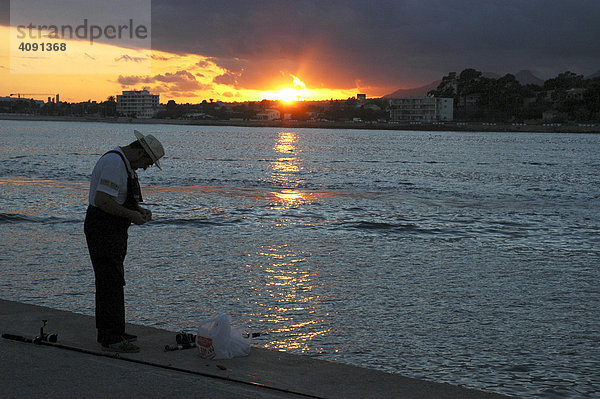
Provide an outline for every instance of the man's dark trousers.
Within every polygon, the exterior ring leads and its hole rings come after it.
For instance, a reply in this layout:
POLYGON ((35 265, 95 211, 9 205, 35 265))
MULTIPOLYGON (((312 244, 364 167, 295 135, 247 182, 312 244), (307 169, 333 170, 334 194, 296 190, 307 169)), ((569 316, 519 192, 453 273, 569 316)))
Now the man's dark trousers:
POLYGON ((127 246, 129 221, 106 213, 95 207, 90 206, 87 213, 84 228, 87 243, 95 275, 96 297, 96 327, 98 331, 98 341, 104 344, 110 344, 120 342, 125 329, 124 284, 125 285, 123 265, 127 250, 127 246))

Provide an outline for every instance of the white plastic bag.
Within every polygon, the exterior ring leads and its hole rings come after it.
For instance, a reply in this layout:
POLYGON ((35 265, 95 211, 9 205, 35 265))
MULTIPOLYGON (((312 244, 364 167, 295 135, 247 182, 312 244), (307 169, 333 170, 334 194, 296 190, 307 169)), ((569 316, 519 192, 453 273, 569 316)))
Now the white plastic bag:
POLYGON ((196 341, 201 357, 208 359, 230 359, 234 357, 248 355, 250 350, 250 340, 243 337, 241 328, 231 327, 231 315, 224 313, 220 313, 215 316, 202 321, 198 330, 196 341))

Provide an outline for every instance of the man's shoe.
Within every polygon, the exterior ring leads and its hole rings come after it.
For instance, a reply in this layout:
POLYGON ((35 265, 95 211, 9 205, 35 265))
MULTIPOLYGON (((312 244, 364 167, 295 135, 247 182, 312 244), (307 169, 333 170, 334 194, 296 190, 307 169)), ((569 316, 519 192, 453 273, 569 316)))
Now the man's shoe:
MULTIPOLYGON (((137 336, 132 334, 124 333, 120 336, 122 336, 122 338, 130 342, 134 342, 137 341, 137 336)), ((102 343, 106 337, 104 334, 98 333, 97 337, 97 341, 98 343, 102 343)))
POLYGON ((130 334, 126 333, 123 333, 122 336, 124 339, 130 342, 134 342, 137 341, 137 335, 130 334))
POLYGON ((109 351, 123 353, 136 353, 140 352, 140 348, 128 341, 124 340, 118 343, 108 344, 102 344, 102 351, 109 351))

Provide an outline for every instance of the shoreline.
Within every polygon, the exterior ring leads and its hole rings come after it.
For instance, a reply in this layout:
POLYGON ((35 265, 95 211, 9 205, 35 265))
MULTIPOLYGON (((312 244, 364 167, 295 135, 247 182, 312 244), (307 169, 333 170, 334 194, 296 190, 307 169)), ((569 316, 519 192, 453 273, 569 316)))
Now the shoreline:
POLYGON ((573 124, 558 124, 554 123, 542 124, 503 123, 465 122, 402 123, 382 123, 318 121, 271 121, 249 120, 203 120, 181 119, 143 119, 122 117, 106 118, 102 117, 48 116, 24 114, 0 114, 0 120, 35 121, 64 122, 98 122, 124 124, 134 123, 139 124, 156 124, 202 126, 227 126, 246 127, 293 128, 342 129, 385 130, 418 131, 485 132, 517 132, 540 133, 570 133, 593 134, 600 133, 600 124, 589 123, 573 124))

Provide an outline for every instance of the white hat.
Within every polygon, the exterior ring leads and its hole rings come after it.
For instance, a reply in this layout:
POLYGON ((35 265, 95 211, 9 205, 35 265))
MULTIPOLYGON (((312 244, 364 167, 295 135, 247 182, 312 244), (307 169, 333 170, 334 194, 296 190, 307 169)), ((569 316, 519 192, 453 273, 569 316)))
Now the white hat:
POLYGON ((134 130, 134 134, 146 152, 150 157, 154 163, 158 168, 162 170, 158 160, 165 155, 164 149, 161 143, 152 135, 148 135, 144 136, 143 134, 136 130, 134 130))

